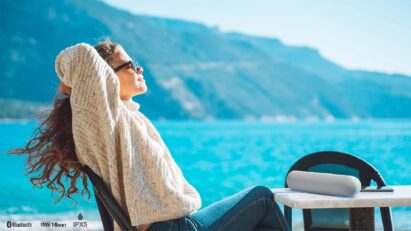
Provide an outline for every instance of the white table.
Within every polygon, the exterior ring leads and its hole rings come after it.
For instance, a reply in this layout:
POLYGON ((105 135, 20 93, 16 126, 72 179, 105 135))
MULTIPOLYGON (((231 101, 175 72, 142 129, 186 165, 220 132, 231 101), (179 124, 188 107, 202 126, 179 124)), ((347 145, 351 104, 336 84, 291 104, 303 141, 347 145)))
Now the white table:
MULTIPOLYGON (((394 190, 394 192, 360 192, 354 197, 343 197, 322 195, 293 191, 288 188, 273 188, 271 189, 274 195, 276 201, 292 208, 308 209, 323 208, 350 208, 350 213, 355 213, 360 208, 368 208, 368 215, 371 223, 368 230, 374 230, 374 207, 411 206, 411 185, 404 185, 402 186, 391 186, 394 190)), ((356 223, 351 220, 359 217, 352 214, 350 216, 350 223, 356 223)), ((367 211, 367 209, 360 209, 363 211, 367 211)), ((364 220, 364 217, 360 218, 364 220)))

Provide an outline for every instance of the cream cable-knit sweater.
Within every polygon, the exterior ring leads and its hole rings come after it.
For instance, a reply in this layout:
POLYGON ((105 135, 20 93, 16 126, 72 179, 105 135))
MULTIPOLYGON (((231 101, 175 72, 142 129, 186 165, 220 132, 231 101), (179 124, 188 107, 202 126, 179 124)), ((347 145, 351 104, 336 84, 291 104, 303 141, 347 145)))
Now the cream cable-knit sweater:
MULTIPOLYGON (((120 99, 119 92, 120 83, 115 73, 92 46, 86 43, 80 43, 63 49, 56 58, 55 66, 58 77, 61 81, 72 89, 70 100, 72 111, 72 126, 76 152, 80 162, 89 166, 102 177, 116 199, 130 218, 133 226, 138 226, 155 222, 173 219, 185 216, 199 209, 202 202, 199 194, 194 187, 187 182, 162 139, 153 125, 139 110, 140 105, 132 100, 128 101, 120 99)), ((115 223, 115 231, 121 231, 120 227, 115 223)))

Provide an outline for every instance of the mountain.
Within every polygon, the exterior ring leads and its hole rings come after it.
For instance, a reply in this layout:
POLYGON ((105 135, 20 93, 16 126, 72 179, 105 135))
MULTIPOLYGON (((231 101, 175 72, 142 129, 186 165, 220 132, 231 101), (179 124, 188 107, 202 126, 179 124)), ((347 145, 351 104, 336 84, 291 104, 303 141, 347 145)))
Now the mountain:
MULTIPOLYGON (((153 119, 224 119, 333 118, 409 118, 411 114, 411 80, 410 76, 347 69, 329 61, 313 48, 307 47, 287 46, 277 39, 222 32, 214 27, 208 27, 202 24, 142 15, 135 15, 123 10, 118 9, 96 0, 37 1, 5 0, 0 2, 0 38, 2 50, 0 62, 0 95, 2 105, 13 105, 16 101, 50 106, 56 93, 59 81, 54 70, 54 61, 59 51, 66 47, 79 42, 97 43, 102 36, 109 36, 112 40, 121 44, 131 56, 143 66, 148 92, 141 96, 137 96, 133 99, 141 104, 141 111, 153 119)), ((8 112, 10 106, 3 106, 1 116, 14 114, 8 112)))

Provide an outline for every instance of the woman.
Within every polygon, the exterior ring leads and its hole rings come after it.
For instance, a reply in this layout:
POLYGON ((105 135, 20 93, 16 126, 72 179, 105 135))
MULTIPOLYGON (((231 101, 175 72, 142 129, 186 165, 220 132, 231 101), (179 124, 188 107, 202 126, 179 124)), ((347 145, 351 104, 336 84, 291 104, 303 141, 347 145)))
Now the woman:
MULTIPOLYGON (((30 179, 34 185, 48 183, 47 187, 62 193, 61 197, 77 193, 76 183, 78 176, 82 177, 85 192, 90 196, 87 186, 87 179, 81 167, 86 164, 102 177, 116 199, 130 218, 131 222, 139 231, 176 230, 235 230, 242 231, 289 230, 278 206, 273 199, 273 194, 269 188, 262 186, 250 187, 200 210, 201 204, 201 197, 195 188, 187 182, 162 139, 153 125, 139 110, 140 105, 132 100, 133 96, 145 93, 147 89, 143 75, 143 68, 136 66, 121 45, 107 40, 93 47, 85 43, 80 43, 62 50, 57 57, 55 64, 57 74, 61 82, 59 89, 66 97, 55 100, 54 108, 49 117, 42 124, 46 129, 37 128, 39 135, 28 143, 25 148, 10 151, 18 154, 29 153, 30 174, 36 171, 43 173, 40 177, 30 179), (72 179, 67 193, 61 180, 62 176, 72 179)), ((120 230, 119 226, 114 222, 115 230, 120 230)))

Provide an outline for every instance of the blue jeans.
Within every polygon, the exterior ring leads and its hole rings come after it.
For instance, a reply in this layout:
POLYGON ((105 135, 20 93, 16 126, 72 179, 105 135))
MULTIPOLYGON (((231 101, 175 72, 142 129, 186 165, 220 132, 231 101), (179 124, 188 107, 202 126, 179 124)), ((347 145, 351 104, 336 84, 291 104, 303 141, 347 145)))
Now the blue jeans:
POLYGON ((274 199, 274 195, 268 187, 262 186, 254 186, 243 190, 235 194, 214 203, 187 216, 180 218, 152 223, 149 227, 147 231, 231 231, 272 231, 277 230, 284 231, 288 231, 289 227, 282 214, 280 209, 274 199))

